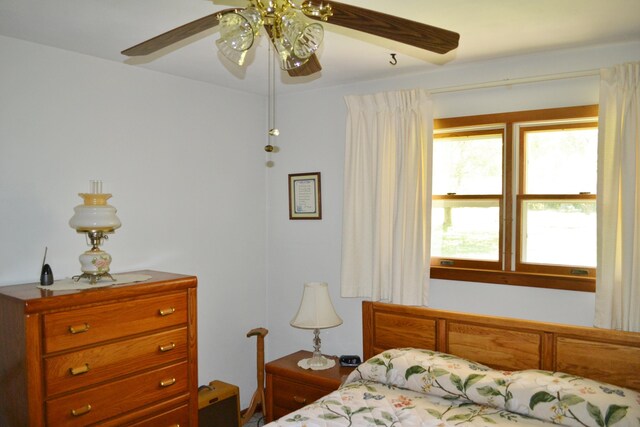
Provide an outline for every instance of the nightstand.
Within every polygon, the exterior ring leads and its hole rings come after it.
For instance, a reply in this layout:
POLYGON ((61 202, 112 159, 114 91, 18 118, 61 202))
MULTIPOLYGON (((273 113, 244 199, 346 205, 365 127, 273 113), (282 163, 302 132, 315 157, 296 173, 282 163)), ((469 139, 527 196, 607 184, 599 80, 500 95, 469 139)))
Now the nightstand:
POLYGON ((351 372, 355 368, 347 367, 341 367, 337 357, 330 357, 336 361, 336 365, 330 369, 316 371, 301 368, 297 366, 299 360, 311 357, 311 351, 299 351, 266 364, 266 396, 267 422, 273 421, 307 405, 337 389, 351 372))

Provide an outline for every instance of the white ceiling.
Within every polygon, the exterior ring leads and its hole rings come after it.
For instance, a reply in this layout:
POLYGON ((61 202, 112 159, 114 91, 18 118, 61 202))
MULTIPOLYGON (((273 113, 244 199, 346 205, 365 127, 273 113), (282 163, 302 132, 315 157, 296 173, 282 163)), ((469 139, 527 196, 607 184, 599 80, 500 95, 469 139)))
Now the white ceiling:
MULTIPOLYGON (((358 81, 381 78, 398 73, 407 73, 520 54, 606 43, 640 40, 640 0, 341 0, 347 3, 449 29, 460 34, 460 47, 443 56, 332 25, 326 23, 324 43, 317 55, 324 69, 313 77, 291 78, 282 72, 278 91, 286 92, 320 88, 358 81), (397 53, 398 65, 390 65, 390 53, 397 53)), ((0 35, 21 39, 80 53, 249 92, 263 94, 267 93, 267 40, 264 35, 252 50, 244 67, 240 68, 230 63, 218 53, 214 41, 218 38, 217 29, 207 31, 147 57, 127 59, 120 51, 168 30, 228 7, 246 6, 248 1, 238 0, 0 0, 0 35)))

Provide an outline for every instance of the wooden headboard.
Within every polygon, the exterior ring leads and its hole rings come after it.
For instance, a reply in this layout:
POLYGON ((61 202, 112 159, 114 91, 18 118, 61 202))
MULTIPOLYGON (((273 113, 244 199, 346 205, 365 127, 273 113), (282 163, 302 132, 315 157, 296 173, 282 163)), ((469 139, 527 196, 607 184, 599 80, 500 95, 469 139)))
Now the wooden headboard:
POLYGON ((418 347, 452 354, 484 364, 493 368, 507 370, 540 369, 565 372, 640 391, 640 333, 634 333, 491 316, 470 314, 419 307, 364 301, 363 306, 363 350, 365 360, 387 349, 399 347, 418 347))

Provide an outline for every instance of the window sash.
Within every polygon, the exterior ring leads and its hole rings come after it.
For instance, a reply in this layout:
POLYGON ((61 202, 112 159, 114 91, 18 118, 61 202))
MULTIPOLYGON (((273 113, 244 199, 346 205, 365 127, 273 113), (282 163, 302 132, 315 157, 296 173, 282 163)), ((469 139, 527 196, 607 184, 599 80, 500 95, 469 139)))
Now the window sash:
POLYGON ((524 236, 526 224, 524 220, 525 212, 523 208, 523 202, 532 200, 547 201, 590 201, 595 202, 596 195, 588 192, 576 194, 532 194, 528 191, 527 182, 527 135, 531 132, 560 131, 564 130, 569 131, 577 129, 587 129, 597 127, 597 121, 592 118, 580 118, 571 120, 565 120, 560 123, 543 122, 534 124, 526 123, 518 124, 519 149, 518 156, 518 192, 516 196, 515 234, 515 270, 543 274, 579 276, 595 278, 595 267, 578 265, 562 264, 563 265, 538 262, 525 262, 524 258, 526 240, 524 236))
MULTIPOLYGON (((431 265, 436 266, 471 268, 497 270, 501 270, 503 265, 503 247, 504 237, 502 224, 503 218, 503 194, 496 195, 437 195, 432 197, 433 201, 432 210, 437 209, 439 204, 449 204, 450 207, 467 207, 471 208, 494 207, 498 209, 497 255, 496 259, 479 259, 445 256, 431 256, 431 265)), ((432 252, 433 250, 433 231, 432 232, 432 252)), ((435 227, 432 222, 432 230, 435 227)))
POLYGON ((594 278, 595 274, 596 268, 592 266, 565 264, 558 264, 538 262, 527 262, 523 261, 525 250, 526 252, 525 244, 527 239, 525 237, 526 216, 523 208, 524 203, 533 201, 550 202, 588 202, 595 203, 596 195, 557 195, 519 195, 517 198, 517 210, 516 249, 516 262, 515 267, 516 271, 536 273, 587 277, 594 278))
MULTIPOLYGON (((527 181, 530 177, 527 172, 527 168, 529 156, 527 152, 528 144, 527 135, 535 136, 549 132, 560 132, 564 131, 568 132, 584 130, 595 130, 597 136, 597 122, 590 121, 582 122, 567 122, 562 124, 529 126, 527 125, 519 126, 519 154, 520 152, 519 167, 520 172, 519 177, 520 190, 518 194, 525 194, 540 193, 540 191, 534 191, 527 181)), ((593 173, 591 179, 591 185, 584 186, 580 185, 580 190, 573 192, 576 193, 588 190, 595 194, 596 190, 596 181, 597 175, 596 171, 597 165, 597 153, 593 153, 596 155, 593 159, 593 173)), ((546 193, 561 194, 572 194, 565 191, 558 191, 558 188, 553 188, 549 187, 542 190, 546 193)), ((563 159, 565 163, 571 160, 563 159)))

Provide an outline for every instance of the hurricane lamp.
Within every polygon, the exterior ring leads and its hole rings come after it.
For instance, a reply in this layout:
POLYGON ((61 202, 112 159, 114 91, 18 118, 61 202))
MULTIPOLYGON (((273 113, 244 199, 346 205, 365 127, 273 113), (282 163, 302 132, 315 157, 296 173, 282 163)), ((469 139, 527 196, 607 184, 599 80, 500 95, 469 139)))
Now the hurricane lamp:
POLYGON ((122 225, 116 214, 117 209, 106 202, 113 195, 102 192, 102 181, 90 181, 90 193, 78 193, 83 200, 83 204, 74 207, 74 215, 69 221, 69 225, 79 233, 84 233, 91 248, 79 256, 82 274, 72 277, 76 282, 83 278, 87 278, 91 284, 97 283, 103 276, 115 280, 110 274, 111 255, 99 248, 103 241, 108 239, 108 234, 112 233, 122 225))

